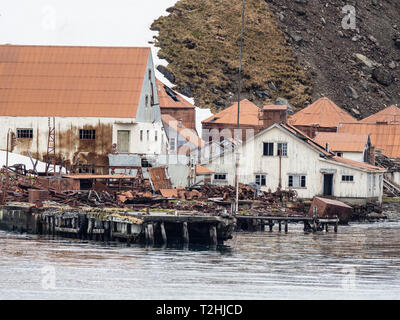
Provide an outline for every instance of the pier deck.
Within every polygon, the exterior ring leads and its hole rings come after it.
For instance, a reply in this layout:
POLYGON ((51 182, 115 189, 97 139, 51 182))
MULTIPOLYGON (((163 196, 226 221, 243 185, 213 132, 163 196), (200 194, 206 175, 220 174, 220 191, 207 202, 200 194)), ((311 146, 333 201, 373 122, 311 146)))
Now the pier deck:
POLYGON ((303 223, 304 225, 304 231, 310 231, 314 232, 326 230, 324 231, 329 232, 329 226, 333 226, 334 232, 338 231, 339 218, 326 218, 310 217, 306 216, 302 217, 280 216, 266 216, 244 215, 236 215, 237 221, 237 230, 255 231, 256 230, 265 230, 266 225, 269 227, 269 231, 273 231, 273 226, 275 225, 275 221, 278 225, 278 230, 282 232, 282 224, 284 224, 285 232, 288 232, 288 225, 290 222, 303 223))
POLYGON ((26 203, 10 203, 0 207, 0 228, 6 230, 93 240, 100 241, 118 241, 132 243, 166 244, 171 243, 201 243, 214 245, 220 244, 231 238, 236 225, 236 218, 230 215, 210 216, 193 213, 163 212, 152 213, 148 212, 138 212, 126 209, 105 208, 99 209, 86 207, 82 208, 72 208, 64 206, 51 206, 38 208, 26 203))

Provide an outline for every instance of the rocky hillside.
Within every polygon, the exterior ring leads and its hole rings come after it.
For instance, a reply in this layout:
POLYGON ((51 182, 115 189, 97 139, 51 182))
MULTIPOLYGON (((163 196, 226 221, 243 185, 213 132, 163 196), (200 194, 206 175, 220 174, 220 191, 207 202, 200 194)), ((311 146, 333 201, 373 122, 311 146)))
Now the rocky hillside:
MULTIPOLYGON (((246 21, 243 63, 243 96, 259 105, 274 102, 277 97, 284 97, 297 109, 302 108, 324 94, 358 118, 366 116, 391 104, 400 104, 400 0, 246 0, 246 21), (345 18, 347 13, 342 11, 345 5, 353 5, 355 9, 355 28, 346 29, 351 21, 345 18)), ((242 0, 182 0, 167 10, 170 14, 153 22, 151 29, 159 31, 154 44, 160 48, 159 57, 168 60, 168 66, 158 68, 176 87, 181 93, 194 98, 198 107, 208 107, 215 111, 223 109, 236 99, 241 10, 242 0)))

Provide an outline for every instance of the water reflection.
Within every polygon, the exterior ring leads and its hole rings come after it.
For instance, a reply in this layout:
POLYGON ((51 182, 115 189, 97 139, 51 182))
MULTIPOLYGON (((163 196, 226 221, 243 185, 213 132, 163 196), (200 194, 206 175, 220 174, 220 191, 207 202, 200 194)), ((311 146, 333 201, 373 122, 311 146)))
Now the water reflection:
POLYGON ((340 227, 338 233, 328 232, 305 234, 301 225, 290 225, 289 233, 277 232, 235 233, 233 238, 221 246, 180 245, 158 246, 112 243, 102 243, 0 232, 0 299, 365 299, 398 299, 400 295, 400 222, 394 221, 374 224, 352 224, 346 227, 340 227), (47 274, 42 271, 47 266, 54 267, 55 285, 54 289, 45 289, 43 282, 47 274))

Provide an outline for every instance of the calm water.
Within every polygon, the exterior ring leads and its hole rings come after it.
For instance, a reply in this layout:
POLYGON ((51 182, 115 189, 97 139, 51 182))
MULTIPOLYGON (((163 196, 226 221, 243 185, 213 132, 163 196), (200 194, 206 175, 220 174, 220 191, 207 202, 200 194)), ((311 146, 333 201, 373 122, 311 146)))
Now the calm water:
POLYGON ((148 248, 141 246, 112 245, 107 246, 96 243, 44 238, 28 235, 21 235, 0 231, 0 299, 400 299, 400 220, 369 224, 355 224, 345 227, 339 227, 339 233, 304 234, 301 225, 289 225, 289 234, 276 232, 236 233, 233 239, 217 249, 196 247, 182 248, 148 248))

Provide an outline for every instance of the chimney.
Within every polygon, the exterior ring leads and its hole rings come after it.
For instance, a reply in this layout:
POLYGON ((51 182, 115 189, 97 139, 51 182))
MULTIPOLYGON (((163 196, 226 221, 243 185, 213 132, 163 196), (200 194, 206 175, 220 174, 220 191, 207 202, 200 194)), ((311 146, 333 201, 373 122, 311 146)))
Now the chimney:
POLYGON ((326 146, 326 151, 329 152, 330 152, 329 144, 327 141, 326 146))
POLYGON ((259 115, 259 120, 263 122, 262 123, 263 128, 266 128, 276 123, 280 123, 287 124, 288 113, 288 109, 286 105, 266 105, 261 111, 259 115))

